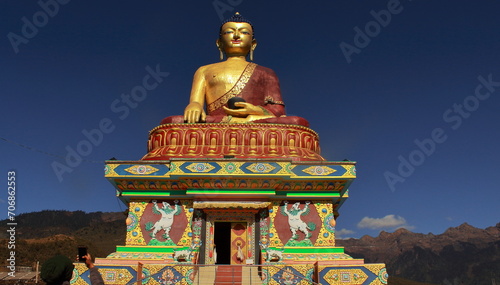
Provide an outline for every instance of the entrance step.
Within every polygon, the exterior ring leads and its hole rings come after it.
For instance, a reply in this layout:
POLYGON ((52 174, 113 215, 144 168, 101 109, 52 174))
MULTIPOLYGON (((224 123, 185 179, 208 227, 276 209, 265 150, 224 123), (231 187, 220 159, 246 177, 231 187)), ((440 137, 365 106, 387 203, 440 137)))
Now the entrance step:
POLYGON ((195 278, 195 282, 193 282, 193 284, 197 284, 210 285, 214 284, 215 278, 215 269, 217 269, 213 266, 200 266, 199 269, 197 276, 195 278))
POLYGON ((240 266, 222 265, 217 266, 217 267, 215 279, 215 283, 213 284, 229 284, 242 285, 242 267, 240 266))
POLYGON ((259 275, 259 271, 258 267, 254 266, 230 266, 232 265, 205 266, 201 265, 195 278, 193 284, 206 285, 210 285, 214 284, 219 285, 229 284, 246 285, 259 285, 263 284, 261 279, 259 275))
POLYGON ((242 272, 242 285, 262 285, 263 283, 261 278, 258 273, 258 267, 244 266, 242 272))

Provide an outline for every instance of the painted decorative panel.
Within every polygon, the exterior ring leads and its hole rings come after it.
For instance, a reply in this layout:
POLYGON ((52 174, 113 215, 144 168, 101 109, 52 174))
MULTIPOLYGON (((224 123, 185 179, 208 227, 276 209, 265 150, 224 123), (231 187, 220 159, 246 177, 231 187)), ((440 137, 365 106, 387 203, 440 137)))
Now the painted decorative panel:
POLYGON ((190 246, 192 237, 191 224, 194 209, 193 209, 191 200, 150 200, 152 201, 130 202, 128 219, 126 220, 127 226, 127 232, 126 245, 174 246, 190 246))

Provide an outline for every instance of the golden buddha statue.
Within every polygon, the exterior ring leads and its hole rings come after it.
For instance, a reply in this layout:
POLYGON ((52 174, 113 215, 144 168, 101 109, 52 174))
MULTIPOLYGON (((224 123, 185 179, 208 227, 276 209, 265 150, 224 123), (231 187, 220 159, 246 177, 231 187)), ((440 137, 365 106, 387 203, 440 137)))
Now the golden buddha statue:
POLYGON ((257 45, 252 24, 237 13, 222 24, 219 37, 216 42, 222 60, 225 54, 228 59, 224 61, 200 67, 195 73, 190 98, 190 102, 185 109, 183 116, 173 116, 163 119, 161 124, 174 123, 197 123, 201 122, 214 123, 265 123, 294 124, 308 127, 308 121, 300 117, 286 116, 284 102, 282 101, 278 78, 272 70, 247 61, 247 55, 253 61, 253 52, 257 45), (231 98, 239 99, 233 103, 231 98), (203 109, 206 103, 207 112, 203 109), (228 107, 228 101, 230 101, 230 107, 228 107))
POLYGON ((247 61, 247 56, 253 61, 253 52, 257 45, 253 25, 237 13, 222 24, 219 37, 216 42, 222 61, 226 55, 227 60, 200 67, 195 73, 189 103, 185 110, 184 115, 172 116, 163 119, 160 124, 150 132, 148 143, 148 153, 141 159, 146 160, 169 160, 175 158, 215 158, 290 159, 298 161, 312 161, 325 160, 320 156, 319 137, 313 130, 309 129, 307 120, 294 116, 286 116, 284 104, 281 95, 278 78, 272 70, 247 61))

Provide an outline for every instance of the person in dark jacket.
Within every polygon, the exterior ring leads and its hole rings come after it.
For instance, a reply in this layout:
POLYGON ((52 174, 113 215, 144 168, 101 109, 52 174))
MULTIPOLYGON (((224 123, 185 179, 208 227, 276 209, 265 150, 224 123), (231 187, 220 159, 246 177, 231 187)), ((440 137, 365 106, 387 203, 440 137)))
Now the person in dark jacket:
POLYGON ((104 285, 104 282, 102 277, 100 273, 99 272, 97 266, 96 268, 93 262, 91 256, 88 252, 87 255, 83 256, 84 260, 85 258, 85 263, 88 268, 89 268, 91 285, 104 285))
MULTIPOLYGON (((70 285, 70 281, 72 278, 74 267, 74 263, 67 257, 62 255, 58 255, 53 257, 48 260, 42 265, 41 274, 41 279, 49 285, 70 285)), ((84 256, 86 266, 89 268, 91 285, 105 285, 101 275, 98 270, 95 266, 89 253, 84 256)))
POLYGON ((74 266, 72 261, 67 257, 62 255, 58 255, 51 258, 44 263, 43 264, 41 270, 41 279, 49 285, 69 285, 72 277, 74 266))

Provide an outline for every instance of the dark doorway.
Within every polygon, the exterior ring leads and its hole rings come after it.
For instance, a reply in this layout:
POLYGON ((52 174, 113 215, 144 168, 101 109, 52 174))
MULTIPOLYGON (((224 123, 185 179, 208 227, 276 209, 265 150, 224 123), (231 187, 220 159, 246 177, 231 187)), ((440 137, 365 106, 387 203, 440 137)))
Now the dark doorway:
POLYGON ((216 264, 230 264, 231 242, 231 222, 215 222, 214 227, 214 243, 216 246, 217 257, 216 264))

